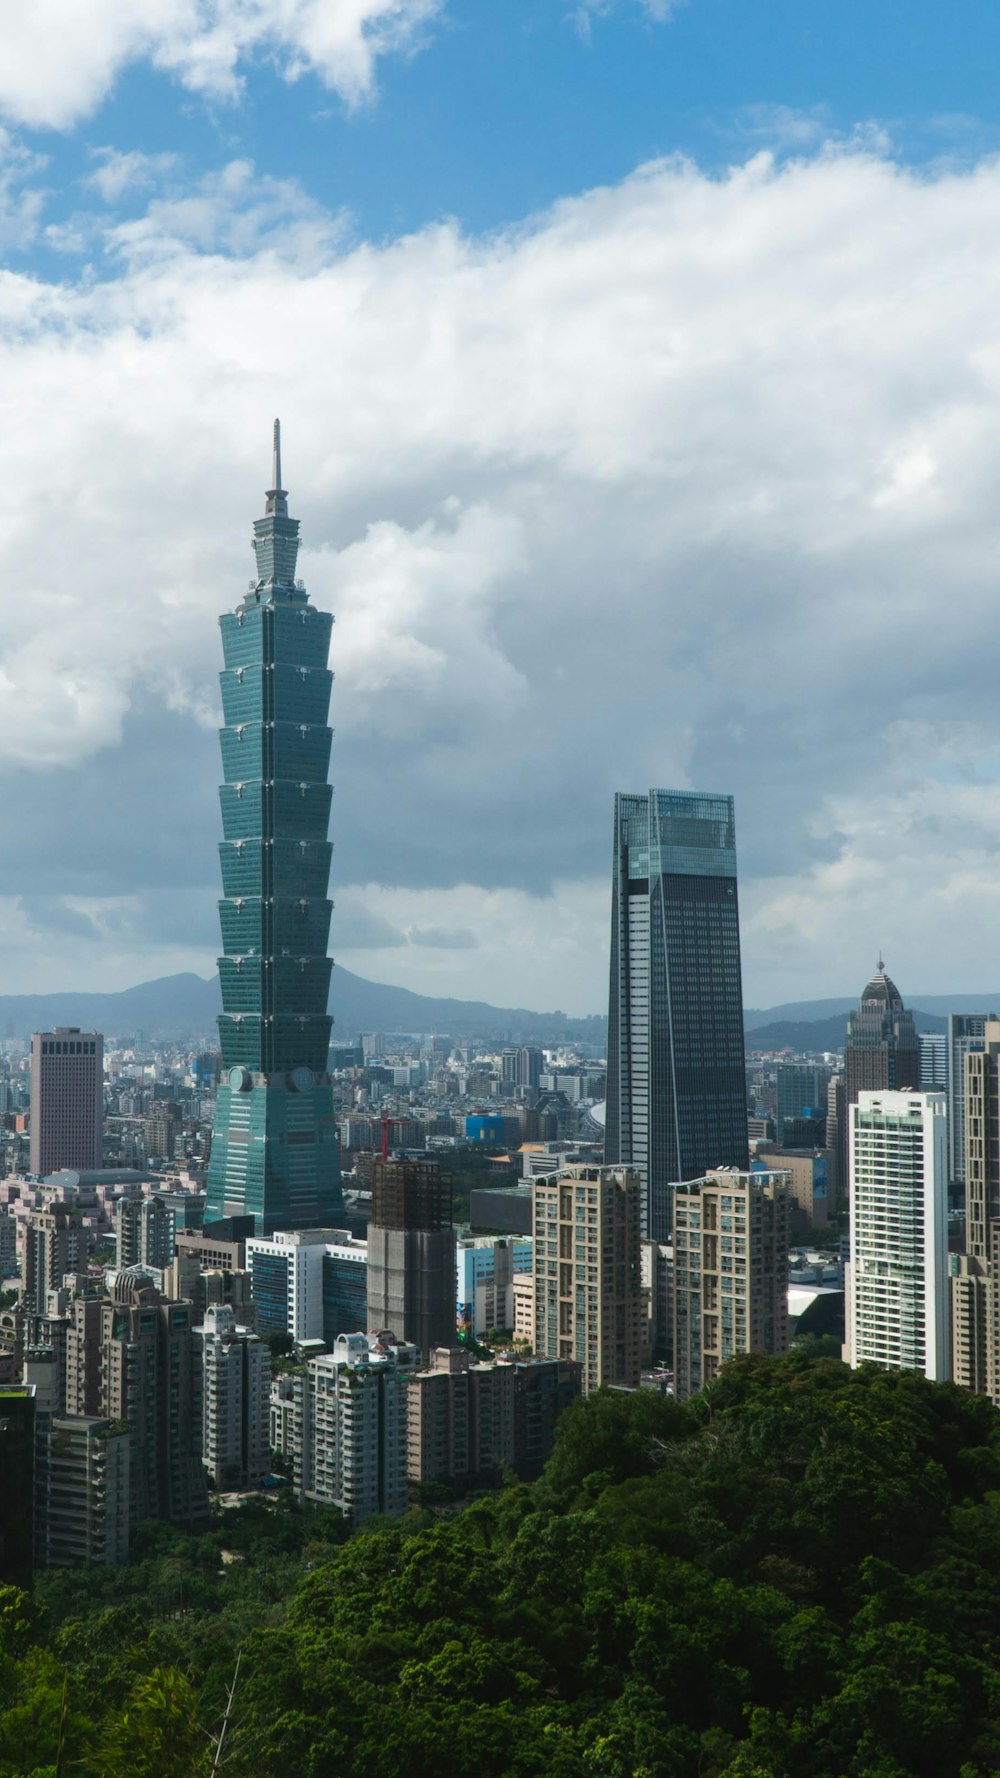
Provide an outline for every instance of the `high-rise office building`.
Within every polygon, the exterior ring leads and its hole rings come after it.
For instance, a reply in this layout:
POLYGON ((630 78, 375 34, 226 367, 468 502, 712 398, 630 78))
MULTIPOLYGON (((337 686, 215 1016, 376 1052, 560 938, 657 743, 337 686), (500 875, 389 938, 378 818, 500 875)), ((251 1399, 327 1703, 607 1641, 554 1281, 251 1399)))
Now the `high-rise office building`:
POLYGON ((346 1234, 327 1245, 322 1257, 322 1323, 324 1340, 331 1348, 339 1335, 367 1327, 367 1240, 355 1238, 346 1234))
POLYGON ((295 579, 300 523, 289 516, 281 475, 279 430, 275 421, 273 474, 264 517, 254 525, 256 576, 237 610, 220 618, 225 663, 221 681, 225 725, 221 733, 224 774, 221 919, 224 956, 219 960, 224 1009, 219 1024, 223 1064, 207 1180, 207 1220, 251 1213, 260 1233, 328 1224, 341 1203, 337 1141, 328 1058, 331 1019, 327 1010, 331 965, 327 952, 331 907, 328 892, 331 846, 327 836, 331 796, 328 774, 331 739, 328 712, 332 676, 327 666, 332 618, 311 605, 302 583, 295 579))
POLYGON ((961 1057, 965 1090, 963 1110, 965 1209, 964 1252, 949 1256, 952 1320, 952 1360, 954 1381, 1000 1405, 1000 1021, 983 1018, 978 1033, 965 1033, 968 1046, 961 1057))
POLYGON ((912 1013, 906 1010, 898 990, 887 974, 880 957, 877 971, 863 991, 858 1007, 848 1018, 845 1042, 845 1087, 847 1110, 857 1102, 860 1092, 921 1091, 921 1046, 912 1013))
POLYGON ((921 1058, 920 1091, 947 1091, 947 1062, 948 1040, 945 1032, 920 1032, 919 1039, 921 1058))
POLYGON ((825 1141, 828 1160, 828 1184, 829 1206, 832 1212, 846 1203, 848 1186, 847 1173, 847 1122, 845 1077, 842 1071, 833 1074, 828 1084, 825 1141))
POLYGON ((409 1158, 380 1161, 375 1164, 372 1197, 372 1216, 367 1235, 367 1324, 370 1331, 386 1330, 419 1347, 426 1360, 435 1347, 455 1344, 457 1308, 456 1236, 452 1223, 452 1177, 435 1161, 409 1158))
POLYGON ((920 1042, 912 1014, 905 1008, 898 990, 887 974, 880 956, 877 970, 863 991, 857 1009, 849 1015, 846 1028, 844 1060, 844 1115, 837 1124, 838 1144, 834 1165, 842 1197, 849 1189, 849 1161, 850 1109, 862 1091, 920 1091, 922 1066, 920 1042))
POLYGON ((543 1053, 539 1048, 523 1047, 517 1051, 516 1074, 516 1085, 526 1089, 533 1089, 539 1087, 544 1058, 543 1053))
POLYGON ((616 795, 615 803, 605 1162, 636 1168, 643 1184, 643 1234, 656 1241, 668 1239, 671 1223, 670 1188, 679 1181, 702 1177, 712 1166, 748 1167, 747 1108, 733 798, 653 789, 646 795, 616 795))
POLYGON ((103 1036, 99 1033, 85 1033, 76 1028, 57 1028, 50 1032, 34 1033, 31 1040, 30 1171, 43 1177, 62 1168, 81 1170, 99 1169, 102 1161, 103 1111, 103 1036))
POLYGON ((891 1369, 917 1369, 933 1380, 947 1380, 951 1374, 947 1234, 947 1107, 944 1093, 862 1090, 850 1110, 850 1258, 846 1281, 847 1333, 844 1356, 854 1368, 867 1360, 891 1369))
POLYGON ((790 1242, 792 1197, 788 1175, 782 1171, 753 1173, 723 1168, 679 1187, 675 1197, 673 1331, 674 1395, 682 1401, 712 1381, 722 1363, 743 1352, 782 1354, 788 1349, 788 1250, 790 1242))
POLYGON ((632 1389, 639 1384, 646 1308, 641 1284, 640 1247, 641 1179, 637 1169, 574 1164, 555 1175, 534 1181, 534 1350, 538 1357, 574 1359, 581 1364, 584 1394, 608 1384, 632 1389))
MULTIPOLYGON (((275 1231, 270 1237, 257 1236, 246 1242, 246 1265, 250 1273, 256 1323, 261 1332, 287 1332, 298 1342, 315 1339, 332 1339, 337 1333, 352 1331, 351 1327, 330 1327, 337 1276, 327 1266, 327 1259, 349 1256, 347 1262, 360 1272, 363 1284, 366 1249, 345 1230, 331 1229, 275 1231)), ((353 1304, 344 1303, 344 1308, 357 1306, 356 1296, 353 1304)))
POLYGON ((984 1013, 955 1013, 948 1016, 946 1090, 948 1099, 950 1180, 953 1185, 965 1185, 965 1058, 969 1053, 983 1049, 985 1023, 992 1015, 984 1013))
POLYGON ((788 1062, 776 1064, 776 1138, 779 1144, 786 1140, 785 1125, 807 1119, 821 1119, 825 1127, 829 1081, 832 1069, 821 1064, 788 1062))

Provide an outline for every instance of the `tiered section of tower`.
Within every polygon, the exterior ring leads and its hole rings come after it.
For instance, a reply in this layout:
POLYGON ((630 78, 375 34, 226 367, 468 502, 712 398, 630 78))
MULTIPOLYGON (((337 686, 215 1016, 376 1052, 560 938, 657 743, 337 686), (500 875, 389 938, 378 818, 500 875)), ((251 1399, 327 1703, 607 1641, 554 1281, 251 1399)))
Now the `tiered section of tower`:
POLYGON ((327 666, 333 617, 310 605, 305 589, 295 578, 300 523, 287 515, 287 496, 281 487, 279 433, 276 421, 274 475, 264 517, 253 526, 257 576, 237 610, 220 618, 225 666, 220 678, 225 725, 220 734, 225 782, 220 791, 223 819, 221 924, 224 955, 219 961, 224 1011, 219 1021, 223 1066, 209 1169, 206 1218, 253 1214, 258 1232, 323 1225, 341 1208, 339 1165, 328 1061, 331 1019, 327 1011, 331 966, 327 951, 332 903, 327 896, 332 848, 327 837, 331 799, 328 777, 331 737, 328 716, 332 676, 327 666))

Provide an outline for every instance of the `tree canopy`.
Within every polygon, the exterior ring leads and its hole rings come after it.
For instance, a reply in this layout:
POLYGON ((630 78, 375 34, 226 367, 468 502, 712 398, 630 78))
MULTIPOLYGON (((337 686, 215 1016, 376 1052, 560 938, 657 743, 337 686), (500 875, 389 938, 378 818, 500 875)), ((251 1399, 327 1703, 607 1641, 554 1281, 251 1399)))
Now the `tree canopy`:
POLYGON ((417 1511, 348 1537, 336 1516, 279 1506, 249 1508, 198 1539, 151 1527, 130 1568, 43 1576, 36 1598, 0 1593, 0 1778, 54 1778, 62 1722, 62 1770, 94 1778, 190 1778, 209 1769, 238 1649, 243 1656, 220 1770, 250 1778, 438 1778, 446 1770, 512 1778, 999 1778, 1000 1764, 1000 1417, 987 1402, 912 1374, 848 1369, 832 1359, 795 1353, 781 1360, 747 1358, 730 1365, 704 1394, 681 1406, 652 1392, 602 1393, 566 1412, 546 1475, 446 1512, 417 1511))

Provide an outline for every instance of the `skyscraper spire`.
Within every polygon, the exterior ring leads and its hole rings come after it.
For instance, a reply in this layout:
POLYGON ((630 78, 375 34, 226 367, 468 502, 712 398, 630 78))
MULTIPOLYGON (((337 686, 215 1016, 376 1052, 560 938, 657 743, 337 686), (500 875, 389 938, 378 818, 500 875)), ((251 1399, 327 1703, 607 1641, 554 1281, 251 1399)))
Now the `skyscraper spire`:
POLYGON ((281 452, 280 419, 274 419, 273 426, 272 485, 266 492, 265 516, 255 521, 253 545, 257 562, 257 584, 259 588, 283 588, 294 594, 299 532, 299 521, 289 518, 287 493, 281 484, 281 452))
POLYGON ((287 517, 287 491, 283 489, 281 475, 281 452, 280 419, 275 418, 273 425, 272 485, 266 492, 266 514, 287 517))

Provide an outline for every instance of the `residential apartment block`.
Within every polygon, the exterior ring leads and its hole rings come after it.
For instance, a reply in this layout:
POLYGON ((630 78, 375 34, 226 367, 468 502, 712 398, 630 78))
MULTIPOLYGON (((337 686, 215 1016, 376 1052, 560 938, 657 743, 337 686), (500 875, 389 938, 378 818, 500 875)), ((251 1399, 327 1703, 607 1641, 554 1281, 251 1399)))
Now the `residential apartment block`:
POLYGON ((850 1259, 846 1279, 847 1335, 844 1355, 853 1367, 868 1361, 893 1369, 916 1369, 935 1381, 951 1377, 947 1234, 947 1104, 945 1094, 910 1091, 862 1091, 850 1108, 850 1259))
POLYGON ((711 1382, 722 1364, 742 1352, 781 1354, 788 1349, 787 1288, 792 1199, 788 1177, 784 1172, 746 1172, 735 1169, 720 1169, 675 1188, 674 1251, 673 1358, 676 1398, 682 1401, 711 1382))
POLYGON ((645 1310, 640 1273, 641 1176, 636 1168, 574 1165, 551 1177, 534 1182, 534 1351, 539 1357, 575 1359, 582 1367, 582 1386, 585 1394, 604 1385, 637 1387, 640 1375, 645 1310))

